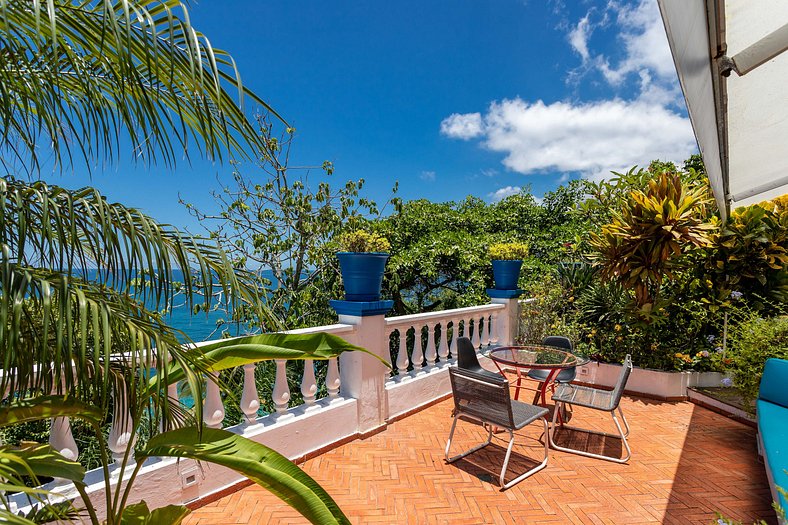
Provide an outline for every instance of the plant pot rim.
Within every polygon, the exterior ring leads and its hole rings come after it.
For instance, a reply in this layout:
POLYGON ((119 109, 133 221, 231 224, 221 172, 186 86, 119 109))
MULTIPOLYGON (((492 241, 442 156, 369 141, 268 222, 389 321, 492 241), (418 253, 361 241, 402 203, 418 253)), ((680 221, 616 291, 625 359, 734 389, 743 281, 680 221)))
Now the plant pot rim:
POLYGON ((334 252, 338 255, 376 255, 380 256, 381 255, 390 256, 390 252, 353 252, 343 251, 334 252))
POLYGON ((524 259, 520 258, 516 258, 518 259, 490 259, 493 261, 524 261, 524 259))

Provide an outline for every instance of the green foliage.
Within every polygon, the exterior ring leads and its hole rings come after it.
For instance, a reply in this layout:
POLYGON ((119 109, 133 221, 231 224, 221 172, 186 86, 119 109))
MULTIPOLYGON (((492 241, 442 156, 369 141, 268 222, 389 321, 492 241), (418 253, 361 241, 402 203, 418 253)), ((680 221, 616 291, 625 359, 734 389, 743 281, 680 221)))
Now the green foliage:
POLYGON ((381 235, 375 232, 369 232, 362 230, 357 230, 344 233, 339 237, 338 243, 341 251, 361 253, 378 252, 388 252, 391 248, 389 241, 381 235))
POLYGON ((524 243, 513 242, 511 243, 496 243, 489 246, 488 253, 491 260, 521 260, 527 257, 529 253, 528 245, 524 243))
MULTIPOLYGON (((707 189, 702 186, 693 187, 684 183, 678 174, 665 171, 650 174, 654 177, 648 180, 645 188, 632 190, 611 210, 611 221, 602 226, 600 232, 590 231, 590 241, 595 251, 591 255, 600 265, 602 278, 616 280, 626 288, 634 291, 634 303, 640 317, 649 322, 653 321, 656 309, 660 306, 660 290, 664 280, 674 280, 676 271, 680 266, 681 256, 691 249, 711 246, 710 234, 715 228, 715 224, 705 223, 706 208, 710 203, 707 189)), ((630 180, 643 177, 643 173, 634 173, 634 168, 624 176, 616 174, 620 177, 630 180)), ((606 193, 597 190, 597 201, 601 200, 606 193)), ((614 180, 614 186, 620 183, 614 180)))
POLYGON ((130 505, 123 509, 120 521, 120 525, 180 525, 190 511, 186 506, 170 505, 155 509, 152 512, 148 507, 146 502, 143 500, 138 503, 130 505))
POLYGON ((734 382, 746 402, 757 398, 759 386, 765 362, 769 358, 775 358, 788 359, 788 317, 762 318, 757 313, 749 313, 743 320, 736 329, 731 331, 730 342, 727 365, 728 370, 733 373, 734 382))

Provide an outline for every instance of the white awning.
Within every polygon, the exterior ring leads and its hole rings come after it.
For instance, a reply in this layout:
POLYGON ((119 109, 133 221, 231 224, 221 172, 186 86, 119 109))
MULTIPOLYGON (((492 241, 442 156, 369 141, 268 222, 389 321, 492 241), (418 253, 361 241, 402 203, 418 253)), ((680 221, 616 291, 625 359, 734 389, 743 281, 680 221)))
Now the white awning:
POLYGON ((707 170, 713 191, 724 218, 730 208, 762 201, 788 192, 788 53, 783 52, 788 48, 788 0, 658 0, 663 20, 693 127, 707 170))

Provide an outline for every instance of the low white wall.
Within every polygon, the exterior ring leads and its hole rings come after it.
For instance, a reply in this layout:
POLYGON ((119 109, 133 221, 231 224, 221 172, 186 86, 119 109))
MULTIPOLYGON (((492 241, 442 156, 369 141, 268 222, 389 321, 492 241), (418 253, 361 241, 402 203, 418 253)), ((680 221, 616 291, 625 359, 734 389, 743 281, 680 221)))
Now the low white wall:
MULTIPOLYGON (((669 372, 646 369, 634 367, 626 386, 626 392, 643 394, 665 399, 684 399, 688 397, 688 387, 707 387, 720 385, 723 375, 717 372, 697 372, 693 371, 669 372)), ((617 364, 600 363, 593 361, 585 365, 578 367, 576 381, 593 385, 611 388, 615 385, 621 372, 621 365, 617 364)))
POLYGON ((427 405, 451 393, 451 388, 448 370, 448 366, 455 363, 454 358, 442 366, 427 367, 415 373, 400 374, 386 382, 386 389, 388 408, 388 418, 392 419, 427 405))

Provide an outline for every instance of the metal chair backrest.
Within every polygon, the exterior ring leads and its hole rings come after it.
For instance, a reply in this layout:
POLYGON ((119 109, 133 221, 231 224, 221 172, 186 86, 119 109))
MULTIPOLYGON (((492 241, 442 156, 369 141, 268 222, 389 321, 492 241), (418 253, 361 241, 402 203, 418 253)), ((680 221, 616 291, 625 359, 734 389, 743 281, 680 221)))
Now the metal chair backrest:
POLYGON ((613 391, 611 400, 613 409, 617 408, 624 393, 625 387, 633 367, 631 356, 627 354, 623 364, 622 370, 613 391))
POLYGON ((470 339, 466 337, 462 337, 457 339, 457 366, 462 369, 475 371, 479 371, 483 370, 480 364, 474 347, 470 339))
POLYGON ((475 419, 509 429, 513 429, 514 425, 509 385, 508 381, 502 377, 498 379, 489 375, 452 366, 449 371, 456 414, 465 414, 475 419))
POLYGON ((556 347, 565 349, 570 352, 573 350, 573 346, 571 340, 564 336, 547 336, 543 338, 542 343, 543 345, 556 347))

